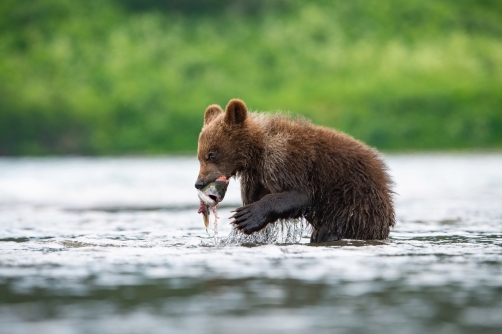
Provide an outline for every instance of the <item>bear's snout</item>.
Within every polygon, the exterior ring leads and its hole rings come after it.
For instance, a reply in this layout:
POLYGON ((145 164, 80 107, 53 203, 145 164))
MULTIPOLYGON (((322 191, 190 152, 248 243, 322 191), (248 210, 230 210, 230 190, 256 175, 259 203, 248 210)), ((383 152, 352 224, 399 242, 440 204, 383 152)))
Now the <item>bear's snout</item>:
POLYGON ((200 189, 204 188, 205 184, 203 179, 198 179, 200 180, 197 180, 195 184, 195 188, 200 190, 200 189))

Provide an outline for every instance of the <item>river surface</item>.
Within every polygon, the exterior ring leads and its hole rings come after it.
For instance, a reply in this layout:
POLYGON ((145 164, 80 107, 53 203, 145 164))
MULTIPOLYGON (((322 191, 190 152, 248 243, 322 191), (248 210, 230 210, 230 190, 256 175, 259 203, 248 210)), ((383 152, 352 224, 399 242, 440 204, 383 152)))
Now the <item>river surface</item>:
MULTIPOLYGON (((223 246, 214 243, 213 230, 206 231, 201 216, 197 214, 198 200, 194 184, 198 171, 196 158, 94 158, 0 159, 0 333, 368 333, 502 333, 502 154, 421 154, 385 155, 395 183, 397 224, 387 242, 368 242, 345 240, 322 246, 310 246, 308 230, 294 244, 232 244, 223 246)), ((231 232, 228 218, 231 209, 240 205, 239 187, 233 179, 226 197, 219 210, 218 236, 225 237, 231 232)))

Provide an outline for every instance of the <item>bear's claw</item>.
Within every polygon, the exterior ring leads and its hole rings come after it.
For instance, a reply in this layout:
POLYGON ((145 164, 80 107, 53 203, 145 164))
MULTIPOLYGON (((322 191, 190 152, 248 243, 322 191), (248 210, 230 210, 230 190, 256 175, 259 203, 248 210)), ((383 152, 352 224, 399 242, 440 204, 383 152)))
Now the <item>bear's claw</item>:
POLYGON ((257 202, 236 209, 234 215, 229 218, 234 219, 230 224, 234 224, 237 229, 244 233, 249 235, 264 228, 268 224, 267 214, 261 207, 257 202))

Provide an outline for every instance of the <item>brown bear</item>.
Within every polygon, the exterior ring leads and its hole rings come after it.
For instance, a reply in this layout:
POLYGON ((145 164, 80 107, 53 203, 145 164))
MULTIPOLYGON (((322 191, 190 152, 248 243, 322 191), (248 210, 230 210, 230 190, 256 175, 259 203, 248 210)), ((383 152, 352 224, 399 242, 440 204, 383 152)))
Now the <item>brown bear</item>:
POLYGON ((388 239, 390 228, 395 225, 390 176, 386 172, 387 168, 377 151, 346 134, 327 128, 314 125, 305 119, 298 119, 279 113, 271 114, 248 112, 245 103, 237 98, 228 103, 225 113, 219 105, 211 105, 205 111, 203 127, 198 141, 198 159, 200 163, 200 171, 195 186, 198 190, 222 176, 240 178, 243 206, 235 210, 232 223, 243 233, 251 234, 280 219, 305 218, 312 227, 311 242, 327 242, 342 239, 388 239))

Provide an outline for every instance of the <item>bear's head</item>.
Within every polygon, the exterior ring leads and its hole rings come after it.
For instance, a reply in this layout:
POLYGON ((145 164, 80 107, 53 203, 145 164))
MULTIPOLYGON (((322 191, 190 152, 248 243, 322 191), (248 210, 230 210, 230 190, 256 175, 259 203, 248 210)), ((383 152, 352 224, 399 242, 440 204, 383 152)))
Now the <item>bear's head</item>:
POLYGON ((198 159, 200 163, 200 171, 195 185, 196 189, 200 189, 224 175, 228 179, 249 166, 259 153, 260 149, 261 134, 256 125, 248 115, 247 108, 243 101, 237 99, 233 99, 227 104, 225 112, 219 105, 210 105, 206 110, 204 116, 204 124, 199 137, 198 146, 198 159))

